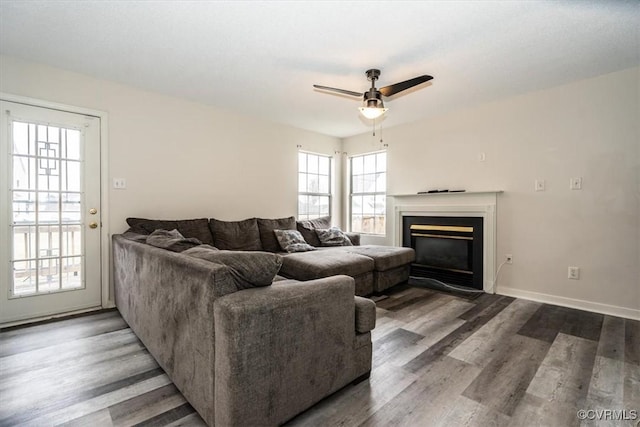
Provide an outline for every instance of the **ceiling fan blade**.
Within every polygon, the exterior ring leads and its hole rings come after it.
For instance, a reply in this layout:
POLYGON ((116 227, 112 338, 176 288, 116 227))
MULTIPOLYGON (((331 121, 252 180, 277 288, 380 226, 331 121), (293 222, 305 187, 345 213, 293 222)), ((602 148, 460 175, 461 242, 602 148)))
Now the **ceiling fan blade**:
POLYGON ((383 95, 388 97, 415 86, 433 79, 433 77, 428 75, 424 75, 422 76, 416 77, 405 81, 387 86, 378 90, 383 95))
POLYGON ((360 93, 352 91, 335 88, 317 85, 314 84, 313 87, 319 89, 324 90, 331 91, 352 96, 362 97, 364 93, 360 93))

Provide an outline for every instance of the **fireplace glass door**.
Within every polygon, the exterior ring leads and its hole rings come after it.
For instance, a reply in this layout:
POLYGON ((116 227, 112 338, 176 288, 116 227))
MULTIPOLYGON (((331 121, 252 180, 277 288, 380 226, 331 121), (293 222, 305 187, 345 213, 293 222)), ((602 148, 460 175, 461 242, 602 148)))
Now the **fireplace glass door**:
POLYGON ((446 283, 482 289, 483 265, 482 252, 483 238, 482 219, 474 217, 433 217, 418 216, 404 218, 403 246, 412 247, 416 252, 416 260, 411 268, 411 276, 432 279, 446 283))

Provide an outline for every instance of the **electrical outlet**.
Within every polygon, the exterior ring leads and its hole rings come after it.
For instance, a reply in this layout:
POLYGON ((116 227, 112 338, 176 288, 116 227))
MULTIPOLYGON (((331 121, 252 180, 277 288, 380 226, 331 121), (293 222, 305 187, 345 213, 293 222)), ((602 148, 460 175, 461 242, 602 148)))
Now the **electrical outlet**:
POLYGON ((477 156, 477 160, 480 162, 482 162, 486 161, 486 156, 484 152, 479 152, 477 156))
POLYGON ((543 180, 535 180, 535 187, 534 187, 536 192, 541 191, 545 191, 545 181, 543 180))
POLYGON ((579 280, 580 276, 580 267, 570 266, 568 268, 568 279, 579 280))
POLYGON ((570 189, 573 190, 581 190, 582 188, 582 177, 576 177, 570 179, 570 189))
POLYGON ((513 262, 513 258, 512 254, 506 254, 505 257, 505 262, 508 264, 512 264, 513 262))

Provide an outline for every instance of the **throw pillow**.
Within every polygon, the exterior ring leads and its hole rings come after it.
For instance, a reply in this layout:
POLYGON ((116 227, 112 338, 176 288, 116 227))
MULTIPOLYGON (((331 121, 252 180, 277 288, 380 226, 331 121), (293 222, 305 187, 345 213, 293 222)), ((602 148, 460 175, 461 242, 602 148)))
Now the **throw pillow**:
POLYGON ((213 240, 209 228, 207 218, 180 220, 159 220, 140 218, 127 218, 126 222, 131 227, 131 231, 141 234, 149 234, 158 229, 169 230, 177 229, 181 235, 190 238, 196 238, 206 244, 213 244, 213 240))
POLYGON ((126 231, 121 235, 126 239, 142 243, 146 243, 146 242, 148 235, 146 234, 142 234, 134 232, 130 227, 130 229, 126 231))
POLYGON ((307 243, 300 232, 296 230, 274 230, 274 233, 277 239, 282 250, 290 253, 295 252, 303 252, 308 251, 315 250, 315 248, 307 243))
POLYGON ((166 230, 156 230, 146 237, 146 244, 176 252, 181 252, 202 244, 202 242, 195 238, 186 238, 177 230, 175 229, 170 231, 166 230))
POLYGON ((361 235, 359 233, 349 232, 344 232, 345 234, 349 239, 354 246, 360 246, 360 239, 361 235))
POLYGON ((322 246, 352 246, 352 243, 345 233, 337 227, 332 227, 328 229, 316 229, 315 231, 320 241, 322 246))
POLYGON ((317 218, 306 220, 300 220, 296 223, 298 231, 301 233, 306 242, 313 246, 321 246, 321 243, 316 234, 315 229, 327 229, 331 227, 331 216, 325 216, 317 218))
POLYGON ((239 290, 270 285, 279 271, 282 264, 282 257, 276 254, 264 252, 258 252, 217 250, 204 245, 185 250, 183 254, 227 266, 236 286, 239 290))
POLYGON ((273 219, 267 219, 259 218, 257 219, 262 246, 263 250, 271 252, 280 252, 280 244, 279 244, 273 231, 277 229, 282 230, 296 230, 296 224, 295 217, 292 216, 287 218, 273 219))
POLYGON ((223 221, 211 218, 209 224, 213 238, 213 245, 218 248, 224 250, 251 251, 262 251, 262 247, 259 230, 256 218, 251 218, 239 221, 223 221))

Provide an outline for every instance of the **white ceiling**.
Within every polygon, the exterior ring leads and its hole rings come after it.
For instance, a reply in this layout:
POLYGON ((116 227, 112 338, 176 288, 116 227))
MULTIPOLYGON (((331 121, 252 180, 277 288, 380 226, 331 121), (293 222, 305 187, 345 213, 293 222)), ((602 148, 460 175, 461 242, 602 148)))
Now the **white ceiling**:
POLYGON ((361 92, 370 86, 364 73, 369 67, 382 69, 378 88, 424 74, 434 75, 434 80, 385 101, 389 110, 382 126, 387 127, 502 98, 640 65, 639 31, 640 7, 639 0, 477 1, 130 1, 119 0, 33 1, 0 0, 0 53, 207 104, 338 137, 367 132, 372 126, 357 115, 360 100, 314 91, 313 83, 361 92))

